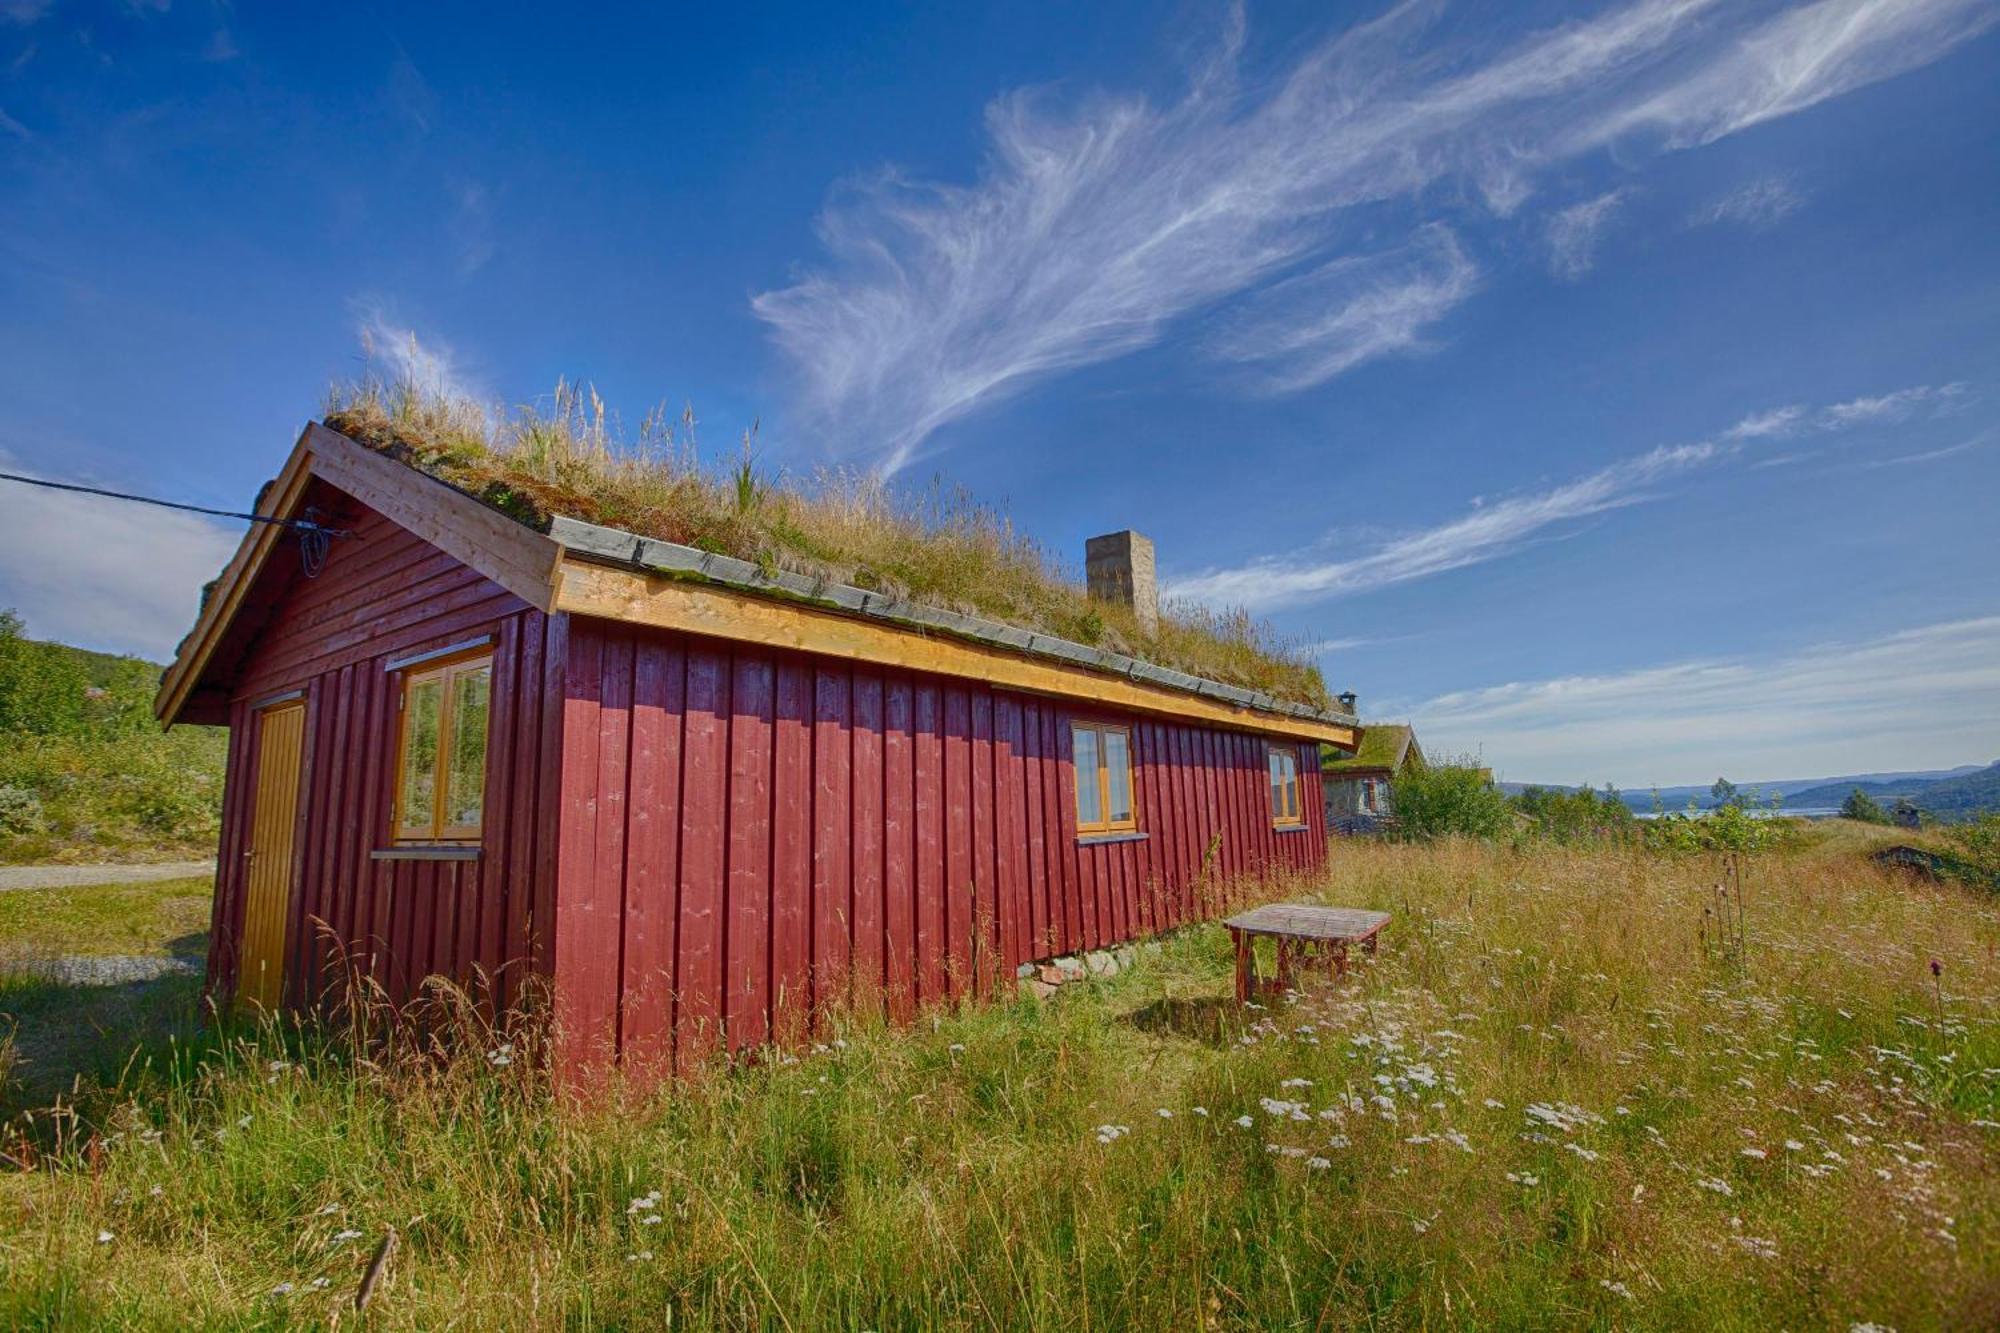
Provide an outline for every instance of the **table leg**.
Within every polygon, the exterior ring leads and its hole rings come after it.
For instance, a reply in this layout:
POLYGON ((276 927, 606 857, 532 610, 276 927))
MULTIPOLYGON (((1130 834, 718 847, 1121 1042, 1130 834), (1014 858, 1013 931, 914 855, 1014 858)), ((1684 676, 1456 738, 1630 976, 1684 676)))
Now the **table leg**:
POLYGON ((1231 933, 1235 943, 1236 953, 1236 993, 1239 1003, 1248 1002, 1251 997, 1251 966, 1252 960, 1250 940, 1246 933, 1232 928, 1231 933))

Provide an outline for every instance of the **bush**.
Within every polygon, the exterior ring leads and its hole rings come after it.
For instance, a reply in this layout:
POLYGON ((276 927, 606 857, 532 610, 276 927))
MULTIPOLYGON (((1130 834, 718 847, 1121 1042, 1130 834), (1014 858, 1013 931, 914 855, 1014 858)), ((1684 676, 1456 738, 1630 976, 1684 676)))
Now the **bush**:
POLYGON ((1464 759, 1434 765, 1397 776, 1392 785, 1392 807, 1395 811, 1399 836, 1419 842, 1452 835, 1492 839, 1507 833, 1513 821, 1507 798, 1493 784, 1488 770, 1464 759))
POLYGON ((1647 823, 1643 832, 1647 846, 1657 851, 1751 853, 1782 845, 1796 836, 1795 822, 1753 816, 1742 803, 1731 802, 1707 812, 1663 816, 1647 823))
POLYGON ((1958 857, 1991 881, 2000 879, 2000 814, 1988 814, 1973 822, 1949 827, 1945 833, 1958 857))
POLYGON ((1868 823, 1885 824, 1889 822, 1888 815, 1880 804, 1860 788, 1856 787, 1847 795, 1840 808, 1841 817, 1868 823))
POLYGON ((35 792, 22 787, 8 785, 0 787, 0 834, 35 834, 44 831, 46 824, 45 812, 41 801, 35 792))
POLYGON ((1511 799, 1512 807, 1528 819, 1531 834, 1566 846, 1618 840, 1631 835, 1637 820, 1616 789, 1607 785, 1601 792, 1585 786, 1573 791, 1530 787, 1511 799))

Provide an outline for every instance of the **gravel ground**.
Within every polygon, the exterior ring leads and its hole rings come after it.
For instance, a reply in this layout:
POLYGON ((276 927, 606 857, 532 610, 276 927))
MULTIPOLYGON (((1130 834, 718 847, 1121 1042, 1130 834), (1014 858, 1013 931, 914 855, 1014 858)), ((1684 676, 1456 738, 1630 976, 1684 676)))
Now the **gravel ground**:
POLYGON ((213 875, 216 862, 211 859, 150 864, 0 866, 0 891, 27 889, 79 887, 142 883, 213 875))
POLYGON ((185 958, 150 956, 111 955, 107 956, 68 956, 45 959, 16 960, 5 965, 10 971, 35 975, 69 985, 84 986, 105 986, 148 981, 171 975, 196 975, 203 969, 195 962, 185 958))

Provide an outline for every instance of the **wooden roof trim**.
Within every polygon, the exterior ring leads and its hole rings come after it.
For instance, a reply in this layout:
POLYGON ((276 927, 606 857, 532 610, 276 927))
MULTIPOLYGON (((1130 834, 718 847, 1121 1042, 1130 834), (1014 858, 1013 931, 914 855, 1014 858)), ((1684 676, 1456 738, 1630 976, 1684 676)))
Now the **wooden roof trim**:
POLYGON ((560 546, 549 538, 437 478, 367 448, 315 422, 307 427, 306 440, 313 453, 313 473, 544 612, 551 608, 560 546))
MULTIPOLYGON (((551 610, 561 548, 550 539, 439 480, 368 449, 316 422, 308 424, 257 512, 268 517, 290 517, 311 478, 318 477, 470 567, 540 611, 551 610)), ((156 718, 170 725, 175 721, 268 557, 287 530, 276 524, 256 524, 244 537, 192 631, 165 673, 155 701, 156 718)))
POLYGON ((1036 659, 1049 660, 1258 713, 1346 727, 1358 726, 1358 719, 1348 714, 1319 710, 1262 692, 1206 679, 1118 653, 1007 624, 952 612, 895 596, 778 569, 769 569, 738 559, 558 516, 551 523, 550 537, 565 548, 564 560, 594 562, 625 570, 695 582, 898 626, 926 637, 941 635, 1036 659))
POLYGON ((1010 689, 1289 738, 1321 740, 1349 750, 1356 744, 1356 729, 1315 719, 1270 713, 982 644, 726 587, 567 558, 559 565, 555 610, 741 642, 969 679, 1010 689))
MULTIPOLYGON (((192 630, 183 641, 165 672, 155 700, 155 718, 171 726, 219 639, 278 539, 286 532, 281 525, 260 523, 251 525, 217 581, 192 630)), ((289 517, 311 475, 307 433, 303 432, 279 474, 253 512, 265 517, 289 517)))

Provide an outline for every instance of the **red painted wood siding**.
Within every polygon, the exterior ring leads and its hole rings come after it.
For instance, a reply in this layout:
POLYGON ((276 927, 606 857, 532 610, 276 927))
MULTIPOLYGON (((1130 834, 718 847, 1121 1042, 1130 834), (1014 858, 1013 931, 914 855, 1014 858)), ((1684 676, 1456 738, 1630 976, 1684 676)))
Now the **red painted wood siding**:
MULTIPOLYGON (((209 963, 210 985, 223 994, 233 989, 246 878, 243 858, 255 786, 255 714, 258 702, 298 689, 307 697, 305 749, 286 960, 286 1002, 312 1004, 334 991, 343 953, 373 974, 396 1003, 409 999, 425 976, 438 974, 468 982, 476 968, 499 978, 498 1001, 511 1004, 525 969, 548 967, 537 951, 553 913, 556 770, 563 621, 543 616, 474 571, 350 499, 323 488, 314 499, 355 533, 334 543, 320 576, 310 580, 282 573, 255 594, 272 612, 238 661, 230 708, 231 739, 209 963), (383 668, 389 659, 484 635, 494 638, 484 842, 479 860, 460 862, 375 861, 369 853, 389 845, 399 680, 383 668)), ((624 821, 649 863, 657 858, 650 822, 624 821)))
POLYGON ((1009 983, 1018 963, 1137 938, 1215 913, 1223 904, 1198 896, 1197 883, 1228 884, 1276 867, 1312 868, 1326 855, 1316 744, 1298 742, 1305 830, 1282 834, 1271 827, 1264 738, 1105 712, 949 679, 758 650, 601 621, 568 620, 555 981, 573 1055, 686 1064, 725 1039, 733 1049, 798 1036, 815 1006, 883 998, 892 1013, 1009 983), (1141 840, 1077 844, 1068 723, 1079 716, 1131 725, 1141 840))

